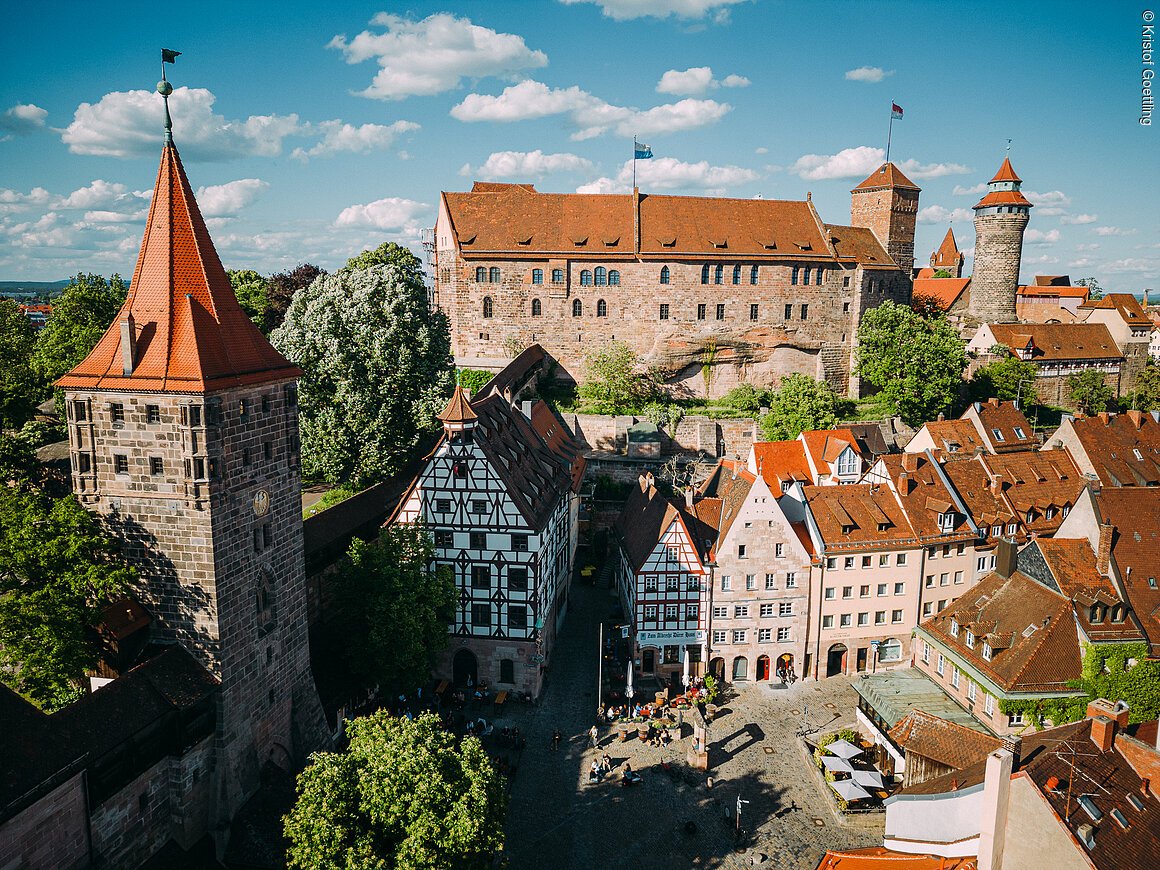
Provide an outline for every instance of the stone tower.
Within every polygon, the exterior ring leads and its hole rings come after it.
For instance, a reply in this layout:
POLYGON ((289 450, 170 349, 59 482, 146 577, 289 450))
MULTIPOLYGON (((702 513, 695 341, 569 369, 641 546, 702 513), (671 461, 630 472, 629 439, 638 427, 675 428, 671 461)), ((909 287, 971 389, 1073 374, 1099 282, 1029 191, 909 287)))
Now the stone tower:
POLYGON ((1024 231, 1028 223, 1031 204, 1020 191, 1021 181, 1006 157, 1003 164, 988 185, 988 191, 975 207, 976 243, 970 293, 970 313, 982 322, 1016 322, 1016 301, 1024 231))
POLYGON ((870 229, 908 278, 912 275, 914 260, 914 241, 920 189, 912 182, 892 163, 885 163, 851 191, 851 225, 870 229))
POLYGON ((949 228, 937 252, 932 253, 929 262, 931 268, 937 271, 942 270, 949 272, 952 278, 961 278, 966 258, 958 248, 953 229, 949 228))
POLYGON ((168 135, 129 295, 116 320, 87 357, 57 383, 65 390, 74 489, 82 504, 104 516, 125 541, 125 552, 140 570, 136 598, 152 612, 152 640, 184 645, 220 680, 211 829, 220 835, 243 802, 258 789, 260 768, 269 761, 287 768, 328 743, 327 728, 310 669, 304 572, 296 384, 301 371, 279 354, 241 310, 210 238, 175 146, 168 135))

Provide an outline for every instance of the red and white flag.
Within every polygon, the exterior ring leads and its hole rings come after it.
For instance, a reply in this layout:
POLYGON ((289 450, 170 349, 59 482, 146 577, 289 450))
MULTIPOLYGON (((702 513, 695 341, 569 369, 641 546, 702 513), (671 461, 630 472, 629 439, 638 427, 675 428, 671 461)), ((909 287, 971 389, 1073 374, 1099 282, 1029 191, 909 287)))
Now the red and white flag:
POLYGON ((897 104, 892 102, 891 117, 895 119, 903 119, 903 109, 897 104))

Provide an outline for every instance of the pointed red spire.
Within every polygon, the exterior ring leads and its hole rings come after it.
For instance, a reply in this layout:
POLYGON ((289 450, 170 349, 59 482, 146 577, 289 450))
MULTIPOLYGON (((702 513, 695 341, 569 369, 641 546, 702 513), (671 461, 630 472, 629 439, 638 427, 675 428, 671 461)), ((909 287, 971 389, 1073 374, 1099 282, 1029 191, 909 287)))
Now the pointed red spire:
POLYGON ((303 373, 273 348, 240 307, 214 247, 174 144, 165 143, 146 228, 127 300, 112 325, 85 359, 56 383, 65 388, 199 393, 279 379, 299 377, 303 373), (121 353, 122 335, 129 339, 129 353, 121 353))
POLYGON ((477 420, 477 415, 471 407, 466 394, 462 388, 457 385, 448 404, 442 412, 438 415, 438 419, 447 424, 462 424, 477 420))
POLYGON ((882 165, 861 183, 854 188, 852 192, 862 190, 868 190, 893 187, 920 190, 894 163, 890 162, 882 165))
POLYGON ((991 179, 991 183, 1008 181, 1021 183, 1022 179, 1018 177, 1013 168, 1009 158, 1005 157, 1003 163, 995 176, 991 179))
POLYGON ((935 256, 933 264, 936 268, 940 268, 953 267, 957 264, 960 254, 956 241, 953 234, 953 229, 948 229, 947 233, 944 238, 935 256))

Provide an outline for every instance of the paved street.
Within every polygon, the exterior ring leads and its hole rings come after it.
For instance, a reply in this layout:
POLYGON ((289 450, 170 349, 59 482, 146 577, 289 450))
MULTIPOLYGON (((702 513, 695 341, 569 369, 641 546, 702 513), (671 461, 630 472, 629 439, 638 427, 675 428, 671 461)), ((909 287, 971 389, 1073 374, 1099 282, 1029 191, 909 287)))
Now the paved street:
POLYGON ((598 621, 608 617, 615 602, 607 590, 577 583, 572 592, 571 612, 559 641, 541 707, 509 709, 497 724, 516 724, 529 740, 513 782, 508 822, 508 849, 512 868, 592 868, 612 864, 634 867, 749 867, 756 851, 769 856, 765 866, 813 870, 826 847, 849 848, 881 844, 883 816, 856 817, 847 823, 839 821, 819 787, 795 732, 803 726, 803 710, 808 706, 809 724, 824 733, 853 723, 854 692, 841 677, 818 684, 799 682, 787 690, 774 690, 767 684, 751 684, 725 700, 711 733, 712 789, 682 762, 690 737, 663 750, 644 745, 634 738, 622 744, 611 727, 602 727, 600 752, 607 752, 616 766, 628 759, 644 776, 643 784, 625 789, 612 779, 590 786, 587 773, 593 757, 587 734, 595 713, 598 621), (744 852, 734 852, 731 823, 725 823, 725 806, 733 807, 739 794, 750 803, 743 808, 743 827, 754 834, 744 852), (679 758, 686 776, 675 779, 657 766, 663 755, 667 761, 679 758), (551 735, 556 727, 565 735, 559 751, 551 750, 551 735), (687 820, 696 824, 695 834, 684 831, 687 820))

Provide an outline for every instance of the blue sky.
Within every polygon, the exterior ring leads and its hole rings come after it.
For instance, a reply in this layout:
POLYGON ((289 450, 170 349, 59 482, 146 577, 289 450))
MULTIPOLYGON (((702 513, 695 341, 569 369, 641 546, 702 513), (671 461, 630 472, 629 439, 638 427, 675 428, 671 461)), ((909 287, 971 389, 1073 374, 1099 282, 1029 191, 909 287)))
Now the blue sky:
POLYGON ((1037 273, 1095 276, 1111 290, 1159 289, 1157 132, 1140 124, 1141 7, 1138 3, 806 2, 755 0, 540 0, 442 3, 66 3, 11 7, 0 35, 0 279, 55 280, 80 271, 132 273, 161 146, 160 98, 153 94, 162 46, 184 52, 169 72, 176 141, 226 267, 275 271, 306 261, 331 269, 362 248, 393 239, 416 247, 421 228, 432 225, 440 190, 468 190, 473 179, 532 181, 543 191, 619 191, 631 185, 631 135, 651 145, 656 159, 637 164, 644 192, 798 199, 810 191, 825 221, 849 221, 849 190, 882 160, 891 100, 903 105, 905 118, 895 122, 891 156, 923 189, 915 256, 923 263, 950 224, 968 254, 975 243, 970 210, 1007 147, 1034 208, 1024 251, 1024 280, 1037 273))

